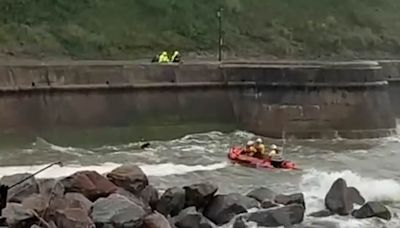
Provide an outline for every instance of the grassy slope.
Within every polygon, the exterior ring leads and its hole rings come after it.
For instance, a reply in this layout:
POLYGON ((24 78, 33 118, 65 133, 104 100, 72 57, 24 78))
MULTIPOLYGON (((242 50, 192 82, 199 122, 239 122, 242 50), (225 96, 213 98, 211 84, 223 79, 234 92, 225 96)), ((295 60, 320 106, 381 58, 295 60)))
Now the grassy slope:
POLYGON ((170 50, 177 49, 187 52, 202 53, 215 53, 217 32, 216 9, 221 5, 225 7, 224 22, 226 45, 225 50, 232 55, 249 56, 272 56, 282 58, 325 58, 396 57, 400 54, 400 1, 395 0, 223 0, 65 0, 0 0, 0 52, 18 56, 41 57, 58 57, 69 56, 82 59, 107 59, 140 58, 164 49, 170 50))

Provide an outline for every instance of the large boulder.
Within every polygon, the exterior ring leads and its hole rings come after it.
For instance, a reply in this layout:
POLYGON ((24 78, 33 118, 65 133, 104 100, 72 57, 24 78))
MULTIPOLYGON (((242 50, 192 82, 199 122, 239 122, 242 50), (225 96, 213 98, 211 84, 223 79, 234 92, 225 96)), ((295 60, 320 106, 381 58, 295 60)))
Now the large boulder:
POLYGON ((128 191, 134 194, 139 194, 148 184, 148 178, 139 166, 130 164, 128 165, 123 165, 113 170, 109 173, 107 174, 107 178, 116 185, 123 188, 128 191))
POLYGON ((181 210, 184 209, 185 203, 185 190, 181 188, 177 187, 167 189, 161 197, 157 205, 156 210, 166 216, 170 215, 174 216, 178 215, 181 210))
POLYGON ((155 212, 155 213, 149 215, 145 217, 144 221, 143 228, 171 228, 169 221, 163 215, 159 213, 155 212))
POLYGON ((143 208, 147 212, 151 212, 151 208, 150 207, 142 198, 137 196, 130 192, 122 188, 117 188, 119 189, 115 192, 118 194, 126 197, 126 198, 134 203, 139 206, 143 208))
POLYGON ((117 190, 116 186, 106 178, 94 171, 82 171, 74 174, 61 180, 61 182, 65 188, 65 192, 78 192, 83 194, 87 198, 92 201, 94 201, 101 197, 106 197, 113 193, 117 190))
POLYGON ((209 201, 213 198, 214 194, 217 192, 218 188, 217 186, 211 183, 197 183, 199 184, 195 184, 188 186, 184 186, 186 197, 186 207, 189 207, 194 206, 197 208, 202 208, 206 205, 207 205, 209 201))
POLYGON ((265 201, 262 201, 261 206, 262 207, 260 208, 267 209, 279 206, 279 204, 277 204, 274 202, 270 200, 264 200, 265 201))
POLYGON ((364 197, 362 197, 359 191, 354 187, 348 187, 347 190, 347 196, 349 201, 352 202, 357 203, 355 204, 361 205, 365 204, 366 201, 365 201, 364 197))
POLYGON ((275 195, 274 202, 276 203, 284 205, 297 204, 299 204, 305 207, 304 197, 303 193, 297 193, 295 194, 288 195, 280 194, 276 196, 275 195))
POLYGON ((65 190, 63 185, 58 180, 52 179, 38 179, 37 181, 39 189, 39 193, 44 196, 49 197, 62 197, 64 194, 65 190))
POLYGON ((203 214, 209 219, 217 225, 221 225, 226 223, 230 221, 234 217, 238 214, 247 212, 247 209, 253 208, 258 206, 258 202, 251 198, 237 194, 230 194, 226 195, 218 195, 213 198, 210 202, 204 209, 203 214))
POLYGON ((197 212, 195 207, 189 207, 180 212, 180 214, 173 219, 174 223, 177 228, 211 228, 215 227, 215 225, 201 214, 201 213, 197 212))
POLYGON ((271 200, 275 197, 276 193, 268 188, 264 187, 260 187, 250 191, 247 195, 247 196, 255 199, 261 203, 262 202, 267 200, 271 200))
POLYGON ((116 194, 112 194, 107 198, 101 198, 96 201, 93 206, 92 214, 92 218, 97 227, 122 227, 137 228, 142 226, 146 213, 143 208, 142 208, 131 201, 124 196, 116 194))
POLYGON ((6 221, 9 227, 14 228, 22 228, 29 227, 38 222, 39 221, 37 213, 30 209, 24 208, 21 204, 13 203, 9 203, 5 209, 3 209, 3 215, 6 219, 6 221))
POLYGON ((36 194, 34 194, 30 196, 24 199, 23 198, 22 204, 24 208, 33 210, 38 214, 40 215, 44 213, 46 210, 48 206, 49 200, 48 198, 42 195, 36 194))
POLYGON ((339 177, 333 184, 330 189, 325 198, 325 205, 327 209, 334 213, 341 215, 349 215, 353 208, 353 203, 360 203, 365 201, 360 194, 358 190, 352 187, 348 188, 345 180, 339 177))
MULTIPOLYGON (((39 189, 38 184, 35 178, 31 177, 23 182, 10 189, 9 189, 7 198, 9 202, 12 202, 21 203, 23 199, 33 194, 38 193, 39 193, 39 189)), ((0 180, 1 185, 6 185, 10 187, 15 184, 22 180, 32 175, 28 173, 24 173, 22 174, 16 174, 8 176, 3 176, 0 180)))
POLYGON ((65 227, 82 228, 95 228, 95 225, 91 219, 88 215, 85 210, 77 208, 69 208, 65 210, 58 210, 56 213, 56 217, 55 222, 57 226, 61 228, 65 227))
POLYGON ((391 213, 386 206, 381 203, 377 202, 368 202, 359 209, 352 212, 352 215, 356 218, 362 219, 367 218, 376 217, 381 218, 386 220, 390 220, 392 216, 391 217, 391 213))
POLYGON ((147 203, 153 210, 155 210, 159 200, 159 195, 158 190, 151 185, 147 185, 140 194, 141 197, 143 201, 147 203))
POLYGON ((76 209, 80 209, 86 213, 86 215, 90 214, 93 204, 90 200, 86 198, 83 194, 79 193, 66 193, 64 197, 66 204, 66 208, 76 209))
POLYGON ((298 204, 292 204, 290 205, 278 208, 262 210, 250 213, 246 216, 248 221, 255 222, 259 226, 268 227, 285 226, 289 226, 303 222, 305 209, 302 205, 298 204))
POLYGON ((248 209, 259 208, 260 205, 258 201, 254 199, 238 193, 230 193, 229 196, 238 202, 238 203, 242 205, 248 210, 248 209))

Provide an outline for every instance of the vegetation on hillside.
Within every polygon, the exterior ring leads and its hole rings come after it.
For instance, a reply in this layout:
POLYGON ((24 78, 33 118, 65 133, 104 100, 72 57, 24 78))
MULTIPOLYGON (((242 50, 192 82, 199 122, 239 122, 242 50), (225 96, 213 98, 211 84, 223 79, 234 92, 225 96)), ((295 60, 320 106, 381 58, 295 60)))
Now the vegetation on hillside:
POLYGON ((257 56, 283 58, 375 58, 396 57, 400 54, 400 1, 395 0, 219 0, 47 0, 0 0, 0 52, 4 55, 25 56, 37 58, 46 57, 70 57, 80 59, 129 59, 148 57, 161 50, 171 50, 178 49, 185 53, 206 54, 215 55, 217 47, 218 27, 216 11, 221 5, 224 9, 223 22, 226 54, 240 56, 257 56))

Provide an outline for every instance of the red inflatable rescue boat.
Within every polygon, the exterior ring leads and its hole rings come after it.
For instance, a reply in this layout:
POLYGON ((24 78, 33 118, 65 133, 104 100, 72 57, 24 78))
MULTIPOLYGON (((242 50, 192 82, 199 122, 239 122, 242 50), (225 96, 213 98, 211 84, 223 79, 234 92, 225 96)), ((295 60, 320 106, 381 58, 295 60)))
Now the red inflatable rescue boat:
MULTIPOLYGON (((230 149, 230 151, 228 155, 229 159, 235 162, 245 165, 258 168, 274 168, 269 159, 261 159, 242 154, 243 148, 237 147, 235 147, 230 149)), ((283 161, 281 169, 296 170, 300 168, 297 168, 296 164, 290 161, 283 161)))

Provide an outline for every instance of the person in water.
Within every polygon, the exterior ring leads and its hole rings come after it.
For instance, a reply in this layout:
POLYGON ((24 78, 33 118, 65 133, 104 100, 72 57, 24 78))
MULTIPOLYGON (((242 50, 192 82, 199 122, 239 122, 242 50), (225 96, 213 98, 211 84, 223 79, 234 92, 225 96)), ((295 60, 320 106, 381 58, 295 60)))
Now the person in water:
POLYGON ((254 146, 257 152, 255 152, 257 153, 253 156, 261 159, 264 159, 266 154, 264 153, 266 152, 265 145, 264 146, 263 142, 261 138, 258 138, 255 143, 254 146))
POLYGON ((277 168, 281 168, 284 161, 282 154, 283 153, 279 151, 277 146, 274 144, 273 143, 270 147, 270 150, 268 156, 270 160, 273 167, 277 168))
POLYGON ((256 150, 254 141, 248 141, 244 150, 244 154, 248 155, 249 156, 255 156, 253 155, 257 153, 257 150, 256 150))

